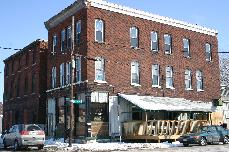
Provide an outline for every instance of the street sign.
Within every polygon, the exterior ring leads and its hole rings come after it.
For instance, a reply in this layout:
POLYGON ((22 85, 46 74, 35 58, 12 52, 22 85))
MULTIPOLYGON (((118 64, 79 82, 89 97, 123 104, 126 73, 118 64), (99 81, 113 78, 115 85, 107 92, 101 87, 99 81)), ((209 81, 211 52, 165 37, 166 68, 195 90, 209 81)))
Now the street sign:
POLYGON ((70 101, 70 98, 66 98, 66 101, 70 101))
POLYGON ((72 103, 78 104, 82 104, 82 100, 71 100, 72 103))

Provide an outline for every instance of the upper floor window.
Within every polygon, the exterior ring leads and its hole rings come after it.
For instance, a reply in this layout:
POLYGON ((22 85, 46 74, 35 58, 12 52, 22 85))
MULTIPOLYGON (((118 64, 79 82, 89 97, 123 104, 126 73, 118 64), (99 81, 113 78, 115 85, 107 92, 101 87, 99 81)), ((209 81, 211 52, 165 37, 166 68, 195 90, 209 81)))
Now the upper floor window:
POLYGON ((104 22, 102 20, 98 19, 96 19, 95 22, 95 41, 98 42, 104 42, 104 22))
POLYGON ((60 86, 64 86, 65 84, 65 75, 64 77, 65 71, 65 67, 64 69, 65 65, 63 62, 60 66, 60 86))
POLYGON ((76 82, 80 82, 81 80, 81 57, 77 57, 76 60, 76 82))
POLYGON ((169 34, 165 34, 164 37, 164 46, 165 54, 171 54, 172 53, 171 40, 171 35, 169 34))
POLYGON ((132 62, 131 63, 131 85, 139 85, 140 83, 139 68, 139 63, 136 61, 132 62))
POLYGON ((80 43, 81 31, 81 20, 79 20, 76 24, 76 43, 80 43))
POLYGON ((53 44, 52 53, 54 56, 55 51, 56 53, 57 45, 57 36, 55 34, 53 37, 53 44))
POLYGON ((19 57, 18 62, 18 70, 20 70, 21 66, 21 57, 19 57))
POLYGON ((26 95, 28 92, 28 80, 27 76, 25 76, 24 85, 24 94, 26 95))
POLYGON ((197 91, 203 91, 203 75, 202 71, 198 70, 197 72, 196 70, 196 74, 197 86, 197 91))
POLYGON ((104 58, 100 57, 97 57, 95 63, 95 81, 105 81, 105 65, 104 58))
POLYGON ((70 84, 71 80, 71 63, 69 62, 70 63, 66 63, 66 84, 70 84))
POLYGON ((18 98, 20 95, 20 81, 21 83, 20 79, 20 75, 18 76, 17 85, 17 91, 16 92, 18 98))
POLYGON ((26 55, 26 65, 30 64, 29 63, 29 52, 27 52, 26 55))
POLYGON ((160 68, 158 64, 153 64, 152 67, 152 86, 158 87, 159 85, 159 81, 160 79, 159 75, 160 71, 160 68))
POLYGON ((167 66, 166 69, 166 88, 172 88, 170 89, 174 88, 173 83, 173 70, 172 66, 167 66))
POLYGON ((35 75, 33 72, 32 77, 32 93, 36 92, 35 91, 35 87, 36 83, 35 80, 36 82, 35 75))
POLYGON ((130 28, 130 32, 131 46, 133 48, 138 48, 138 28, 136 27, 132 27, 130 28))
POLYGON ((64 51, 65 49, 65 29, 61 31, 61 51, 64 51))
POLYGON ((32 58, 32 63, 34 64, 36 61, 36 51, 33 51, 32 58))
POLYGON ((187 69, 185 71, 185 89, 187 90, 192 89, 192 74, 191 70, 187 69))
POLYGON ((11 67, 12 71, 12 75, 14 72, 14 60, 12 60, 12 69, 11 67))
POLYGON ((52 88, 55 88, 56 86, 56 67, 52 67, 52 76, 51 74, 52 78, 52 88))
POLYGON ((67 29, 67 48, 70 49, 71 49, 71 41, 72 43, 71 39, 72 35, 72 30, 70 25, 67 29))
POLYGON ((206 60, 209 61, 213 60, 212 59, 212 53, 211 48, 211 44, 207 43, 205 45, 206 56, 206 60))
POLYGON ((158 50, 158 33, 156 32, 151 32, 151 49, 153 52, 157 52, 158 50))
POLYGON ((183 39, 183 48, 184 56, 186 57, 190 57, 190 40, 188 39, 183 39))
POLYGON ((9 74, 9 64, 7 62, 5 65, 5 76, 8 76, 9 74))

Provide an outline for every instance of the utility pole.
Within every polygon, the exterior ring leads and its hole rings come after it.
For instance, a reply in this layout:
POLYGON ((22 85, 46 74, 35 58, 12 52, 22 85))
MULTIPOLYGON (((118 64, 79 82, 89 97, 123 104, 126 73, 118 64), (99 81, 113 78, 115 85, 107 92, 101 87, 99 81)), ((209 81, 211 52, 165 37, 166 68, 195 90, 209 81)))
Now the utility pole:
POLYGON ((71 49, 71 87, 70 92, 71 90, 70 95, 70 123, 69 138, 69 145, 67 146, 72 147, 72 143, 73 131, 73 125, 74 109, 73 99, 74 97, 73 91, 74 87, 73 89, 74 75, 75 64, 74 55, 74 28, 75 28, 74 24, 75 20, 74 22, 75 19, 73 15, 72 18, 72 26, 71 41, 72 41, 71 46, 72 44, 71 49))

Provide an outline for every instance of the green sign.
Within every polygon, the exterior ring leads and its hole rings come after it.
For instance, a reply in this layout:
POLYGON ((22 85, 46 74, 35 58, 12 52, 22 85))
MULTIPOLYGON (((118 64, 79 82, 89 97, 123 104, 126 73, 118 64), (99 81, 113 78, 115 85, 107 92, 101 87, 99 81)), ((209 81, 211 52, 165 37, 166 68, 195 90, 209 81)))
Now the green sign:
POLYGON ((82 104, 82 100, 72 100, 73 103, 78 104, 82 104))
POLYGON ((66 101, 70 101, 70 98, 66 98, 66 101))

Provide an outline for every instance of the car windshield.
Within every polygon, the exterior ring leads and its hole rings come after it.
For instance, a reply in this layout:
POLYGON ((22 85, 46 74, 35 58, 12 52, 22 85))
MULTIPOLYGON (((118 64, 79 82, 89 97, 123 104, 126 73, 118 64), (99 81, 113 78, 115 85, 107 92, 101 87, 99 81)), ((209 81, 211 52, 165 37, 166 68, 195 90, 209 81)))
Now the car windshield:
POLYGON ((42 130, 39 126, 35 125, 28 125, 27 127, 26 125, 26 130, 29 131, 37 131, 42 130))

